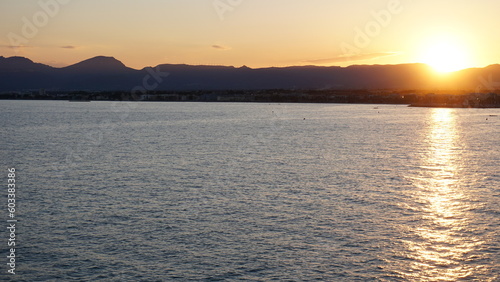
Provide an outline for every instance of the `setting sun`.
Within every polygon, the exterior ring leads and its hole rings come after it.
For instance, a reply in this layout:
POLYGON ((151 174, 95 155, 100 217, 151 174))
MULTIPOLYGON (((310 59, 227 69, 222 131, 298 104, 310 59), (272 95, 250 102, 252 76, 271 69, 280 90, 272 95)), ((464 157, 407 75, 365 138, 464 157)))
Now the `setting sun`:
POLYGON ((422 62, 427 64, 431 66, 435 71, 442 73, 446 73, 456 71, 470 67, 470 64, 467 52, 464 49, 460 44, 448 42, 439 42, 428 47, 424 52, 422 58, 422 62))

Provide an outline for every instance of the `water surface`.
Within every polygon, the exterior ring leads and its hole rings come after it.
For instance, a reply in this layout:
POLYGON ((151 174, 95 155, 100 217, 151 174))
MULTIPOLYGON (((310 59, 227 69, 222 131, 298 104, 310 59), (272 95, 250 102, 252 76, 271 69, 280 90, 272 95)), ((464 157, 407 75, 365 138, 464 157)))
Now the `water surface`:
MULTIPOLYGON (((69 281, 73 280, 140 281, 190 280, 227 281, 235 280, 266 281, 274 280, 377 281, 498 281, 500 270, 499 238, 500 234, 500 186, 499 165, 500 113, 498 109, 438 109, 395 106, 300 104, 202 103, 120 103, 107 102, 73 103, 57 101, 0 101, 0 149, 2 170, 14 166, 18 172, 18 260, 16 281, 69 281)), ((5 263, 0 278, 10 279, 5 263)), ((0 249, 7 254, 5 244, 0 249)))

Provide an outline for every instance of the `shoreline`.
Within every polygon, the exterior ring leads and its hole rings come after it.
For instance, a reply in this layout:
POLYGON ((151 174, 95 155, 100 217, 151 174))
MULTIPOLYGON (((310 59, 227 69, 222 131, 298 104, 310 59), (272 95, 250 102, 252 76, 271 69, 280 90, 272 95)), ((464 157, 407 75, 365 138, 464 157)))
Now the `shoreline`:
POLYGON ((389 104, 408 105, 412 107, 470 108, 500 108, 500 92, 482 93, 468 93, 464 92, 452 94, 448 92, 429 93, 413 90, 401 91, 387 90, 317 90, 268 89, 264 90, 211 90, 189 91, 152 91, 139 95, 125 91, 36 91, 14 92, 0 94, 0 100, 64 100, 72 102, 111 101, 163 102, 245 102, 268 103, 299 103, 344 104, 389 104))

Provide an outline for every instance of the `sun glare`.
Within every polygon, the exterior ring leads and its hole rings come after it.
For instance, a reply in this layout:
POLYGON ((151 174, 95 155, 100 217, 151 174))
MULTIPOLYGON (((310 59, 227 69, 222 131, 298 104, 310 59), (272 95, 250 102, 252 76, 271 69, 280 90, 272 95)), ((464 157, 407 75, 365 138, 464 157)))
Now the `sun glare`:
POLYGON ((446 73, 456 71, 470 67, 468 56, 467 52, 458 44, 454 43, 446 42, 440 42, 430 46, 423 52, 422 62, 430 66, 436 71, 440 73, 446 73))

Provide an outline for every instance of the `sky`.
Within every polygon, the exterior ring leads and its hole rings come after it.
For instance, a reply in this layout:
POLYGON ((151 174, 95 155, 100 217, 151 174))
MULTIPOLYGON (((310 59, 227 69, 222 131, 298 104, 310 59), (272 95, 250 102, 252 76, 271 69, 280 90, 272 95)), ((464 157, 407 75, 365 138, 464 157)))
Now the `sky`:
POLYGON ((201 65, 216 65, 260 67, 278 67, 298 65, 345 66, 360 64, 383 64, 428 63, 437 70, 448 71, 471 67, 482 67, 500 62, 500 15, 500 0, 274 0, 0 0, 0 57, 23 56, 38 62, 58 67, 70 65, 95 56, 113 56, 128 66, 138 69, 165 63, 201 65))

